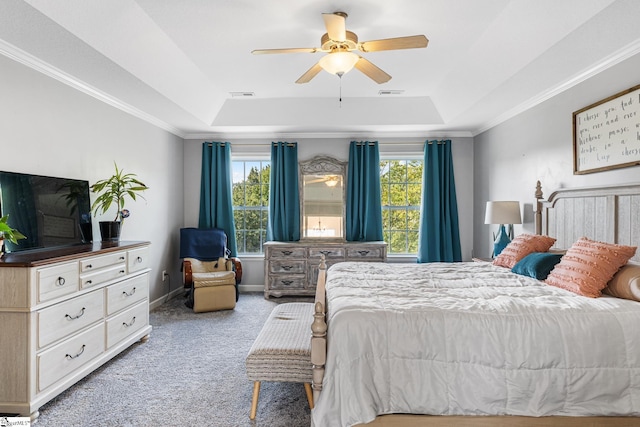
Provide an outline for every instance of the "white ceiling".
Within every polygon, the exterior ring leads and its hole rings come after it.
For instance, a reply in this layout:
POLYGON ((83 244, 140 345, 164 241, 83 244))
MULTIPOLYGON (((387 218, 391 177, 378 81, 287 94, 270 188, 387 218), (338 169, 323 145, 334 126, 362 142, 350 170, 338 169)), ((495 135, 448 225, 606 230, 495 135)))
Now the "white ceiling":
POLYGON ((474 135, 531 106, 640 51, 640 0, 328 0, 1 0, 0 5, 0 52, 181 136, 186 137, 216 136, 257 137, 268 135, 422 135, 427 134, 474 135), (348 12, 347 29, 356 33, 361 41, 420 34, 428 36, 428 48, 361 54, 394 77, 380 86, 355 69, 340 79, 323 71, 307 85, 293 83, 324 54, 251 55, 253 48, 319 47, 324 28, 321 12, 348 12), (378 95, 380 89, 405 91, 399 95, 378 95), (256 97, 232 97, 231 92, 254 92, 256 97))

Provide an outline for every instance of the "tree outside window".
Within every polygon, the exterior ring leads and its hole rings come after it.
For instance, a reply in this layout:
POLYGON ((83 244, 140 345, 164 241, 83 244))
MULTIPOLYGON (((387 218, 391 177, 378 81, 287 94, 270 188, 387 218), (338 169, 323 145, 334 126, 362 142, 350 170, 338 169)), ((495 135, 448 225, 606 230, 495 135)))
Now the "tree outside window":
POLYGON ((388 243, 388 254, 417 254, 418 250, 420 210, 423 164, 423 160, 391 159, 380 161, 382 211, 384 240, 388 243))
POLYGON ((233 161, 233 183, 232 188, 233 206, 238 254, 259 254, 263 252, 262 246, 266 239, 266 234, 269 200, 270 166, 270 161, 233 161))

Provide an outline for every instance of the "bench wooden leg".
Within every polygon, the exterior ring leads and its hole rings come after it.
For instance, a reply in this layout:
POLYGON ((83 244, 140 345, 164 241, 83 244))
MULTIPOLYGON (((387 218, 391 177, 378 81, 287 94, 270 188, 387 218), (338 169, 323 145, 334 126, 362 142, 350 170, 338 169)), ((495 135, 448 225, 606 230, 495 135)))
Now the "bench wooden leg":
POLYGON ((304 385, 310 409, 314 409, 314 405, 312 389, 310 383, 304 383, 304 385))
POLYGON ((257 411, 257 407, 258 403, 260 388, 260 381, 255 381, 254 384, 253 391, 252 404, 250 414, 250 418, 251 420, 255 419, 257 411))

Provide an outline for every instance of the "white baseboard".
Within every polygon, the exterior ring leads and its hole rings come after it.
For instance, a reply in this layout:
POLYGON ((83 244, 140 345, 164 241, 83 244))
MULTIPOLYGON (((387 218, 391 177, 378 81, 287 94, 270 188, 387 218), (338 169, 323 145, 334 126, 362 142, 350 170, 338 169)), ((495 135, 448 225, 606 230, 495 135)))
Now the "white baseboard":
POLYGON ((167 295, 167 294, 151 302, 150 303, 150 308, 148 309, 152 310, 158 307, 163 304, 170 299, 171 299, 179 295, 183 295, 184 291, 183 287, 180 287, 172 291, 167 295))
POLYGON ((251 292, 263 292, 264 290, 264 285, 239 285, 239 291, 240 293, 251 292))
MULTIPOLYGON (((177 296, 182 296, 184 293, 184 288, 180 287, 161 297, 151 302, 150 303, 150 311, 158 307, 163 304, 167 301, 177 296)), ((239 293, 258 292, 264 292, 264 285, 239 285, 239 293)))

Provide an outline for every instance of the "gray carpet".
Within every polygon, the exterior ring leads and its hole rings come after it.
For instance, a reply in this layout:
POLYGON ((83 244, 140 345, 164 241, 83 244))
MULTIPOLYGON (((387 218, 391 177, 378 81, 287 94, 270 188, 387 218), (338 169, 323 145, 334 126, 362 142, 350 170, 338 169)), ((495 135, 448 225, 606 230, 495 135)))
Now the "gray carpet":
POLYGON ((137 343, 41 408, 37 425, 41 427, 102 426, 274 426, 293 427, 310 425, 310 414, 303 385, 295 383, 262 383, 257 419, 249 420, 252 391, 252 382, 245 377, 245 358, 264 321, 277 303, 292 301, 288 299, 265 300, 262 294, 241 294, 235 310, 195 314, 185 306, 181 297, 174 298, 151 312, 150 321, 153 327, 150 340, 146 343, 137 343))

